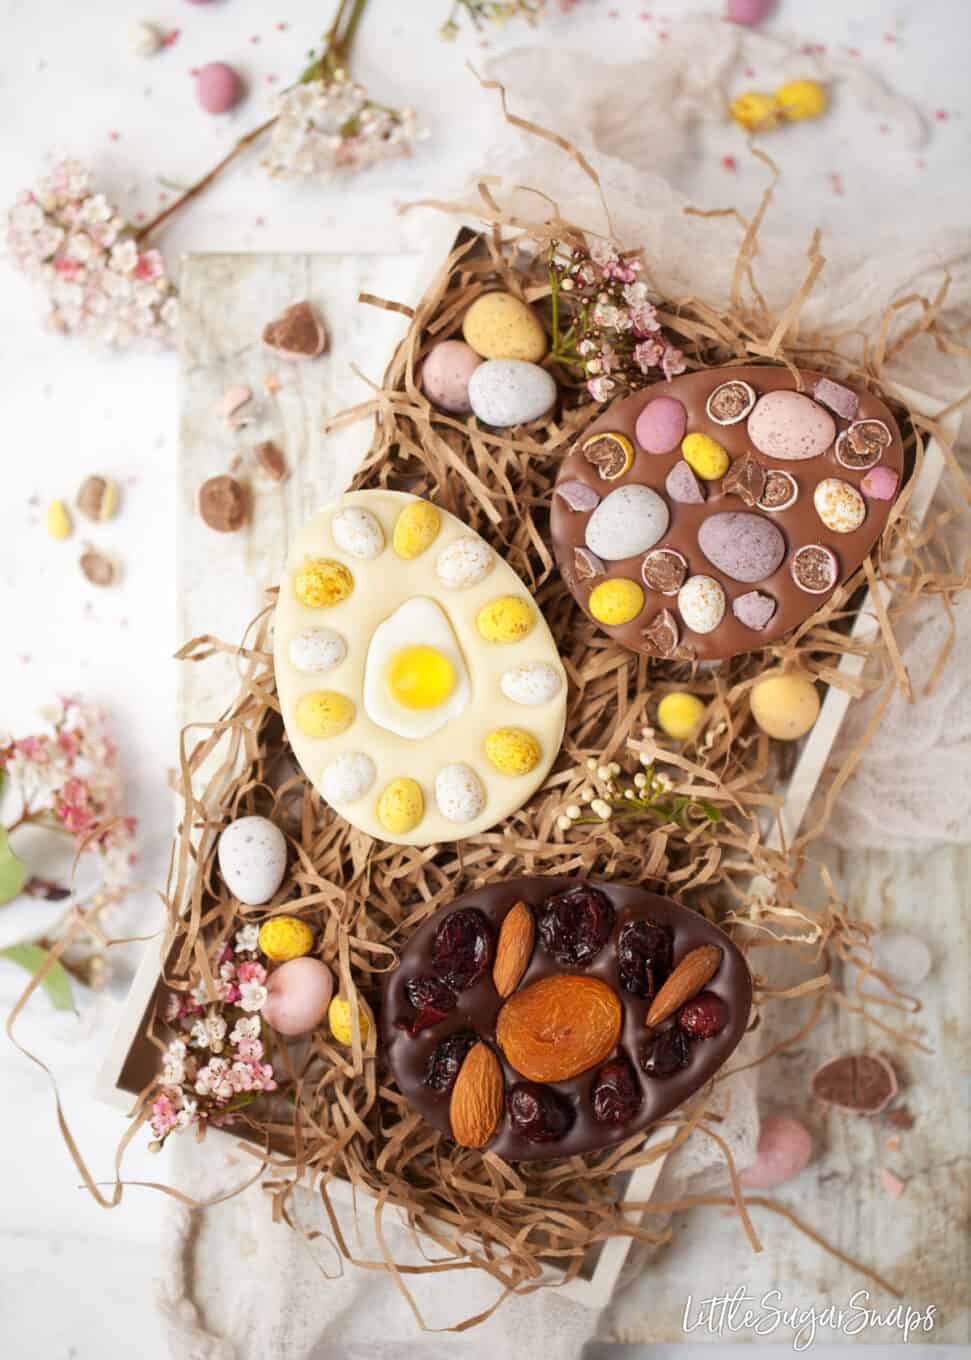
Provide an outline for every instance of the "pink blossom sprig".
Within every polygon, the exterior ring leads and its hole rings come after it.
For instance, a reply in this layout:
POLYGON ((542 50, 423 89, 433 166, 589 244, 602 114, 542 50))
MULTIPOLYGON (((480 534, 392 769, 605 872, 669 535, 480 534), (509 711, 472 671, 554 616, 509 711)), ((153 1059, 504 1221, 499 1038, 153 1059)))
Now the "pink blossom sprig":
POLYGON ((231 1124, 238 1113, 260 1095, 278 1089, 272 1065, 266 1062, 260 1011, 267 999, 266 968, 259 956, 257 926, 248 924, 237 931, 232 944, 221 948, 212 975, 217 999, 212 1000, 206 982, 200 981, 186 993, 169 993, 162 1018, 173 1035, 163 1051, 157 1090, 149 1110, 149 1123, 154 1136, 152 1150, 159 1150, 170 1133, 193 1127, 203 1133, 207 1125, 222 1127, 231 1124))
POLYGON ((553 358, 582 374, 591 397, 599 404, 643 384, 645 379, 656 378, 659 373, 668 379, 686 370, 683 352, 664 334, 646 283, 641 279, 642 263, 636 255, 622 252, 613 242, 597 239, 587 247, 558 242, 550 252, 548 267, 553 315, 553 358))
MULTIPOLYGON (((523 18, 532 26, 549 11, 547 0, 453 0, 448 16, 440 31, 440 37, 452 42, 460 33, 460 18, 466 17, 475 29, 481 31, 490 24, 502 25, 516 18, 523 18)), ((579 0, 556 0, 556 8, 561 13, 568 13, 579 4, 579 0)))
POLYGON ((8 215, 6 240, 14 265, 35 280, 47 325, 64 334, 82 334, 120 348, 146 340, 161 345, 173 345, 178 316, 177 294, 159 250, 140 247, 135 229, 96 187, 88 170, 75 160, 62 160, 33 189, 22 192, 8 215))

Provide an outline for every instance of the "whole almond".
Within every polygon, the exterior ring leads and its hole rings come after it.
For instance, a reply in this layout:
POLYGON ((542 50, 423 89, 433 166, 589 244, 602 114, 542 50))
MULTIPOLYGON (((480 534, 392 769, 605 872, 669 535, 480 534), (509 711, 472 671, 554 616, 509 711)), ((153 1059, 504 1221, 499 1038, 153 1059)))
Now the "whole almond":
POLYGON ((717 972, 723 956, 722 948, 712 945, 704 945, 693 950, 684 957, 669 976, 654 999, 647 1016, 646 1023, 649 1029, 659 1025, 701 990, 717 972))
POLYGON ((504 1084, 500 1065, 494 1051, 481 1041, 471 1048, 464 1061, 454 1084, 450 1105, 450 1120, 453 1137, 460 1146, 480 1149, 490 1140, 499 1122, 503 1110, 504 1084))
POLYGON ((515 990, 522 978, 533 951, 535 936, 535 922, 532 911, 523 901, 516 903, 506 916, 501 926, 493 969, 493 981, 499 996, 506 998, 515 990))

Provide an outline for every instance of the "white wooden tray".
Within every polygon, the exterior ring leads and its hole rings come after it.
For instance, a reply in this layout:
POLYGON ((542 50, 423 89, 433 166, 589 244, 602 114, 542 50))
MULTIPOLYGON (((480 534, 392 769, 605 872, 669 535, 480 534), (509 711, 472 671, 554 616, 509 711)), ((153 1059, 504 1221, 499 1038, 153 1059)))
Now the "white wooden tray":
MULTIPOLYGON (((366 397, 366 389, 349 369, 352 361, 376 379, 406 323, 399 314, 368 309, 366 327, 355 301, 359 292, 418 299, 454 245, 458 229, 453 219, 434 222, 425 256, 190 256, 183 272, 184 377, 180 418, 179 640, 207 632, 236 638, 259 608, 266 586, 276 583, 285 561, 290 534, 314 511, 345 489, 369 445, 372 431, 364 421, 324 441, 321 418, 366 397), (235 449, 274 436, 286 450, 293 474, 284 486, 255 497, 253 521, 246 531, 216 542, 193 510, 198 485, 207 477, 225 471, 235 449), (258 338, 263 324, 299 296, 318 300, 333 336, 329 357, 288 375, 262 351, 258 338), (222 428, 214 411, 226 386, 247 382, 258 396, 259 420, 241 435, 222 428), (268 401, 264 393, 264 375, 269 368, 287 377, 287 387, 268 401)), ((801 747, 778 818, 768 833, 770 846, 782 849, 795 839, 849 704, 848 694, 829 686, 816 724, 801 747)), ((158 946, 148 946, 97 1079, 97 1095, 116 1107, 130 1109, 135 1089, 124 1074, 161 975, 158 946)), ((588 1307, 601 1308, 609 1301, 634 1239, 617 1235, 590 1250, 579 1275, 560 1291, 588 1307)), ((235 694, 236 674, 228 659, 223 666, 183 667, 180 722, 209 719, 235 694)), ((944 465, 944 452, 931 440, 908 510, 917 522, 925 517, 944 465)), ((635 1204, 649 1201, 664 1164, 664 1157, 616 1181, 618 1193, 635 1204)), ((851 636, 864 643, 877 635, 877 617, 869 590, 860 605, 851 636)), ((888 390, 916 412, 933 419, 945 404, 903 387, 888 390)), ((328 1189, 336 1203, 351 1206, 350 1185, 333 1181, 328 1189)), ((846 654, 838 669, 849 677, 860 673, 864 658, 846 654)), ((960 417, 955 413, 940 422, 949 435, 956 433, 960 417)), ((562 1281, 562 1271, 550 1267, 549 1280, 562 1281)), ((649 1135, 649 1142, 664 1142, 664 1130, 649 1135)), ((889 588, 877 584, 884 600, 889 588)))

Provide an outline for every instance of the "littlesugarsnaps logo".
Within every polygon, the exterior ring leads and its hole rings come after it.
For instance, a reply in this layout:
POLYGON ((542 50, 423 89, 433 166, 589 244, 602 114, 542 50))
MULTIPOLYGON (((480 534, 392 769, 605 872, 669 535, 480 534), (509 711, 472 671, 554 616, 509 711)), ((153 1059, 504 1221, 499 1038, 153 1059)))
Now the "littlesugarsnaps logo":
POLYGON ((830 1304, 824 1307, 786 1306, 779 1290, 770 1290, 757 1299, 740 1286, 732 1293, 695 1300, 691 1294, 687 1297, 682 1323, 686 1335, 702 1330, 712 1335, 725 1336, 745 1330, 760 1336, 772 1335, 780 1329, 791 1329, 793 1349, 800 1352, 813 1346, 821 1329, 827 1329, 848 1337, 856 1337, 872 1329, 897 1332, 895 1339, 905 1343, 919 1333, 928 1333, 934 1330, 936 1309, 932 1304, 922 1311, 902 1302, 883 1309, 871 1307, 869 1291, 862 1289, 854 1293, 846 1304, 830 1304))

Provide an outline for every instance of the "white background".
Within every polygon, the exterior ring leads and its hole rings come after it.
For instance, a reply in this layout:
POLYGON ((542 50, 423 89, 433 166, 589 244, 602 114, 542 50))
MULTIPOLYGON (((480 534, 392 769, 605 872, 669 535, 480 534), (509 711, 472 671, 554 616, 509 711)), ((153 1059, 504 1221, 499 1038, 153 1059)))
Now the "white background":
MULTIPOLYGON (((141 825, 136 926, 153 920, 152 889, 162 881, 170 816, 166 777, 176 749, 173 600, 175 356, 109 356, 43 333, 34 322, 28 285, 3 263, 0 320, 3 500, 0 564, 2 695, 0 727, 28 730, 31 711, 55 693, 77 688, 111 706, 133 806, 141 825), (123 513, 92 537, 124 558, 124 582, 109 593, 84 583, 75 565, 83 534, 64 544, 50 543, 43 530, 43 508, 54 495, 71 499, 81 478, 95 471, 115 477, 122 487, 123 513)), ((85 5, 53 0, 3 0, 0 52, 1 206, 33 182, 53 152, 67 151, 91 165, 101 183, 130 214, 156 211, 168 184, 189 182, 262 116, 274 87, 293 78, 329 16, 330 6, 255 0, 219 0, 207 5, 161 0, 136 8, 124 0, 85 5), (190 69, 217 58, 237 64, 251 86, 247 102, 231 115, 213 119, 196 108, 190 69), (138 16, 181 31, 176 42, 148 61, 130 55, 127 30, 138 16)), ((295 189, 267 181, 252 158, 176 222, 161 240, 172 269, 183 250, 393 248, 419 244, 419 220, 395 213, 402 200, 451 196, 481 164, 499 114, 494 96, 483 93, 466 67, 519 43, 542 43, 552 63, 561 44, 610 60, 634 60, 679 17, 704 5, 584 0, 570 17, 552 16, 534 31, 520 24, 448 46, 435 37, 447 0, 371 0, 354 69, 382 102, 417 106, 430 134, 413 159, 340 187, 295 189)), ((150 1360, 165 1353, 151 1303, 163 1197, 135 1187, 110 1215, 84 1195, 59 1136, 49 1081, 4 1042, 0 1055, 2 1197, 0 1215, 0 1333, 5 1360, 138 1356, 150 1360)), ((943 199, 968 193, 967 53, 971 48, 971 7, 961 0, 893 4, 888 0, 786 0, 772 25, 834 47, 846 46, 925 112, 930 133, 926 147, 907 146, 864 108, 837 108, 825 124, 792 130, 793 141, 770 146, 786 172, 782 210, 803 235, 818 222, 836 233, 847 219, 932 216, 943 199)), ((86 1004, 82 1018, 51 1017, 39 996, 21 1032, 57 1072, 68 1116, 95 1175, 109 1179, 120 1120, 87 1093, 107 1027, 108 1000, 86 1004)), ((735 171, 725 169, 723 198, 700 206, 752 205, 762 186, 756 171, 743 157, 735 171)), ((728 125, 710 130, 711 158, 742 154, 742 134, 728 125)), ((134 1148, 126 1169, 132 1178, 164 1178, 164 1161, 134 1148)), ((0 943, 25 930, 25 913, 15 906, 0 916, 0 943)), ((21 980, 0 969, 0 1011, 9 1008, 21 980)), ((375 352, 371 372, 380 374, 386 355, 375 352)))

